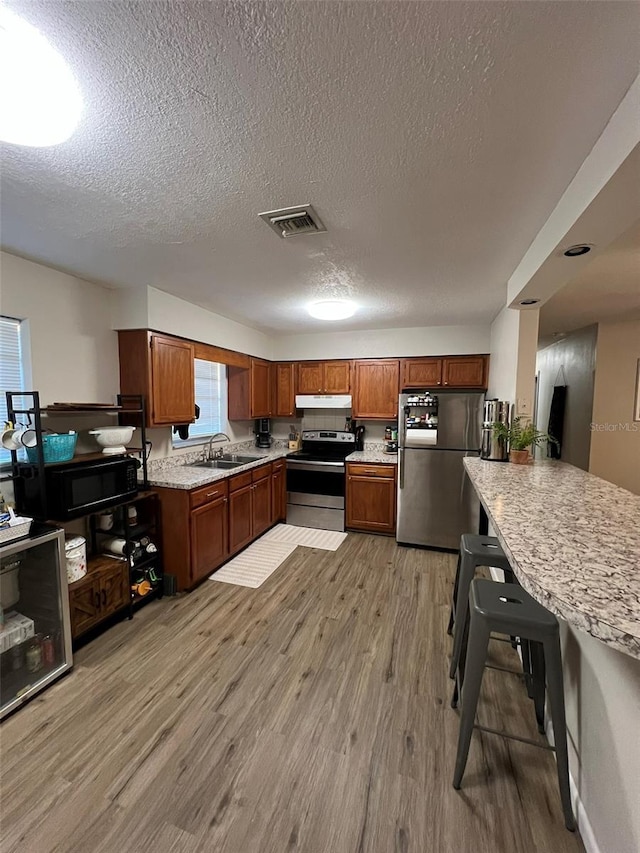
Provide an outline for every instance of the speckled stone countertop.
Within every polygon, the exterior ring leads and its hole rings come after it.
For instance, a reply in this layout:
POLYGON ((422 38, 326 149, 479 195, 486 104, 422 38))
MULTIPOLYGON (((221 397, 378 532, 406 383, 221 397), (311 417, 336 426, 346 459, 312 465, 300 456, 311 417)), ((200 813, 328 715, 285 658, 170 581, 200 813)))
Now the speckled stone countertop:
POLYGON ((263 464, 286 456, 290 451, 284 448, 277 448, 264 451, 254 447, 247 450, 237 450, 229 451, 225 448, 225 452, 239 452, 258 457, 255 461, 230 469, 200 468, 186 462, 175 463, 169 467, 165 465, 149 471, 149 482, 151 486, 188 490, 250 470, 263 464))
POLYGON ((390 464, 397 465, 397 454, 392 454, 386 453, 381 449, 367 449, 365 445, 364 451, 355 451, 345 458, 347 463, 367 463, 390 464))
POLYGON ((492 462, 466 457, 464 465, 519 582, 532 596, 556 615, 607 644, 636 658, 640 658, 640 497, 573 466, 561 462, 537 461, 529 466, 492 462))

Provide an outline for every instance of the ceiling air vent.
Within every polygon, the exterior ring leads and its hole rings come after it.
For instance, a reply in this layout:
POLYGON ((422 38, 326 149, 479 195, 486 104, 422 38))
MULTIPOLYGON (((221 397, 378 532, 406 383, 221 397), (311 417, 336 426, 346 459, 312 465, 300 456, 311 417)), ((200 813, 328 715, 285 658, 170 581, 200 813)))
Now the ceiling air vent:
POLYGON ((305 204, 299 206, 270 211, 258 215, 282 238, 306 234, 327 232, 325 228, 317 214, 310 204, 305 204))

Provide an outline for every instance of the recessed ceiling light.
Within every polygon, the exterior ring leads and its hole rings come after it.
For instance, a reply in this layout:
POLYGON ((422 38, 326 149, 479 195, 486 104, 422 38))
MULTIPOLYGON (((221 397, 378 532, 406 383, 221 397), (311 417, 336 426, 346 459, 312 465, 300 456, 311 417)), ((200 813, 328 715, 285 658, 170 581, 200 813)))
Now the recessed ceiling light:
POLYGON ((39 31, 2 6, 0 8, 0 134, 0 140, 13 144, 34 147, 44 147, 58 144, 68 139, 76 129, 82 109, 82 98, 76 80, 62 57, 39 31))
POLYGON ((523 300, 522 300, 518 303, 522 306, 529 306, 534 305, 540 302, 540 299, 534 298, 528 298, 523 300))
POLYGON ((345 319, 352 316, 356 310, 356 304, 350 300, 338 299, 318 301, 310 304, 307 309, 309 314, 314 318, 331 321, 345 319))
POLYGON ((587 244, 577 244, 566 249, 563 254, 567 257, 577 257, 586 254, 592 250, 592 246, 587 244))

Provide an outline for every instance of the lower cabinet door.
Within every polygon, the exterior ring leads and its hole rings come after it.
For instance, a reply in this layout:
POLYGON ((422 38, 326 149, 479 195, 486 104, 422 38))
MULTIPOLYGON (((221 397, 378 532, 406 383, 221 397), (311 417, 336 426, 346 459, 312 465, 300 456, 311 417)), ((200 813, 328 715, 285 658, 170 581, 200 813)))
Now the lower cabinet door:
POLYGON ((223 563, 228 555, 228 501, 225 497, 199 507, 191 512, 191 581, 194 583, 211 573, 223 563))
POLYGON ((253 538, 256 538, 271 526, 271 476, 268 476, 252 484, 253 538))
POLYGON ((391 534, 395 533, 395 511, 396 489, 395 478, 379 478, 363 476, 349 475, 347 481, 346 526, 352 529, 391 534))
POLYGON ((72 634, 73 638, 78 637, 98 622, 101 617, 100 612, 100 583, 98 577, 86 578, 69 587, 70 613, 72 634))
POLYGON ((279 468, 274 468, 272 476, 272 513, 271 517, 272 523, 277 523, 286 519, 286 478, 284 464, 279 468))
POLYGON ((229 553, 233 554, 251 541, 253 537, 252 512, 252 502, 253 488, 250 484, 229 494, 229 553))
POLYGON ((130 598, 130 587, 128 563, 116 562, 112 568, 102 570, 100 580, 100 602, 101 608, 100 617, 104 618, 128 605, 130 598))

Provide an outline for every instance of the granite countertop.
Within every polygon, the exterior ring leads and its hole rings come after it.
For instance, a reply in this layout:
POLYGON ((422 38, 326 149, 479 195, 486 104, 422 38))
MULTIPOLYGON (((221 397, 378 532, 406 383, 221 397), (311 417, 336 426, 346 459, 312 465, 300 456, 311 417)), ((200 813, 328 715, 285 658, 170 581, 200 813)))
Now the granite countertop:
POLYGON ((242 449, 232 451, 259 457, 257 460, 230 469, 200 468, 184 462, 164 466, 149 472, 149 482, 151 486, 190 490, 252 469, 264 464, 286 456, 290 451, 286 449, 261 450, 254 447, 248 450, 242 449))
POLYGON ((381 449, 366 449, 362 451, 355 451, 345 458, 347 463, 366 463, 389 464, 397 465, 397 453, 390 454, 385 452, 381 449))
POLYGON ((541 461, 528 465, 492 462, 466 457, 464 465, 519 582, 532 596, 556 615, 607 644, 636 658, 640 658, 640 497, 573 466, 561 462, 541 461))

